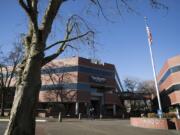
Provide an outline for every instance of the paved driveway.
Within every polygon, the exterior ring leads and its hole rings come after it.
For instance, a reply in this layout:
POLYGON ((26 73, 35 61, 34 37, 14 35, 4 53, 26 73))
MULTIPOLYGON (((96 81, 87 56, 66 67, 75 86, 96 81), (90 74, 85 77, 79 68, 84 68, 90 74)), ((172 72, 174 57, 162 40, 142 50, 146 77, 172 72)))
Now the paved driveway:
MULTIPOLYGON (((136 128, 129 125, 129 121, 125 120, 84 120, 78 121, 80 120, 69 119, 71 120, 65 120, 61 123, 56 122, 38 123, 37 126, 36 134, 39 135, 180 135, 180 132, 178 132, 174 130, 154 130, 150 129, 136 128)), ((6 123, 0 123, 0 135, 3 134, 6 123)))

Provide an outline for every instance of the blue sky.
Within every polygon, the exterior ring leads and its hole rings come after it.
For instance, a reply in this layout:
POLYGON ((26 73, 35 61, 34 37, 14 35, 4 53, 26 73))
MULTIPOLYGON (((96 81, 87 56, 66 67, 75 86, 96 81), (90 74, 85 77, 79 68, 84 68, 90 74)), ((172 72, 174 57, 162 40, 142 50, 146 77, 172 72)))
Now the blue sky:
MULTIPOLYGON (((155 59, 156 67, 158 73, 166 60, 171 57, 180 54, 180 49, 179 45, 180 41, 180 26, 179 28, 180 20, 180 1, 178 0, 168 0, 170 1, 160 0, 165 3, 169 7, 168 11, 164 10, 159 10, 150 8, 147 0, 137 0, 139 3, 132 2, 132 6, 142 15, 138 15, 134 13, 128 13, 124 8, 122 11, 122 16, 119 16, 114 13, 109 16, 114 22, 109 22, 105 20, 102 16, 98 17, 99 16, 90 15, 86 19, 90 22, 92 26, 96 28, 97 34, 96 41, 100 44, 97 47, 96 57, 102 61, 111 63, 115 64, 121 78, 122 79, 129 76, 134 77, 141 79, 152 79, 153 77, 148 46, 147 37, 145 29, 144 20, 143 16, 147 16, 149 25, 152 32, 153 38, 153 45, 152 47, 155 59)), ((12 48, 12 44, 17 38, 19 33, 26 32, 27 28, 27 20, 23 12, 17 3, 17 1, 6 0, 1 2, 0 7, 1 28, 0 33, 0 43, 4 52, 6 52, 12 48)), ((86 17, 87 14, 81 12, 84 7, 86 3, 82 0, 82 3, 76 2, 73 7, 71 2, 67 3, 62 7, 60 11, 62 16, 70 16, 72 12, 81 13, 82 16, 86 17)), ((92 57, 85 50, 86 53, 80 53, 79 55, 87 57, 92 57)), ((61 27, 60 23, 58 23, 58 19, 55 24, 55 28, 61 27)), ((57 38, 62 36, 56 32, 57 38)), ((108 15, 111 13, 105 11, 108 15)), ((59 32, 63 29, 59 28, 59 32)))

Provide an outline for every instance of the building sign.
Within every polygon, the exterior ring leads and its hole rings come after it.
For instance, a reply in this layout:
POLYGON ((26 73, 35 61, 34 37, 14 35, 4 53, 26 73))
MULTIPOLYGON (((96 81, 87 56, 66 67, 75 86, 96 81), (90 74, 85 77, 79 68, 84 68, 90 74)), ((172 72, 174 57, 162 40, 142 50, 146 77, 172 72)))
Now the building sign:
POLYGON ((90 81, 97 83, 105 83, 106 81, 106 79, 101 77, 95 76, 90 76, 90 81))

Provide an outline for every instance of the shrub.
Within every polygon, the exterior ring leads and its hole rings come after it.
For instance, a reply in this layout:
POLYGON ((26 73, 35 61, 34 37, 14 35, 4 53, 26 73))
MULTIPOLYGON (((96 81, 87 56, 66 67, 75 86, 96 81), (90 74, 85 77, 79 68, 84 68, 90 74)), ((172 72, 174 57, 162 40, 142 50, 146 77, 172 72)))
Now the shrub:
POLYGON ((148 118, 156 118, 157 116, 157 114, 153 113, 149 113, 147 114, 148 118))
POLYGON ((176 114, 172 112, 168 112, 170 113, 164 113, 163 116, 165 118, 176 118, 176 114))

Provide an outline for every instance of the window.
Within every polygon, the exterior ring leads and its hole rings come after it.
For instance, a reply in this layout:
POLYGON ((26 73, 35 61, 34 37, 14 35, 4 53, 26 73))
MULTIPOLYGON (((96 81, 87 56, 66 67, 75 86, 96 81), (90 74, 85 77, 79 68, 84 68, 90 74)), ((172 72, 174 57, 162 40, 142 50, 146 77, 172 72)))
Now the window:
POLYGON ((73 72, 80 72, 94 74, 92 75, 105 76, 112 77, 113 79, 114 75, 114 72, 109 70, 96 69, 94 68, 82 66, 73 66, 69 67, 62 67, 58 68, 46 69, 42 69, 41 73, 44 74, 54 73, 58 73, 73 72))
POLYGON ((171 74, 177 72, 179 72, 180 70, 180 65, 173 67, 167 70, 167 71, 160 80, 159 83, 160 86, 170 75, 171 74))

